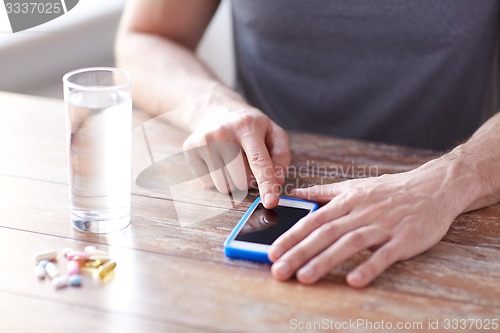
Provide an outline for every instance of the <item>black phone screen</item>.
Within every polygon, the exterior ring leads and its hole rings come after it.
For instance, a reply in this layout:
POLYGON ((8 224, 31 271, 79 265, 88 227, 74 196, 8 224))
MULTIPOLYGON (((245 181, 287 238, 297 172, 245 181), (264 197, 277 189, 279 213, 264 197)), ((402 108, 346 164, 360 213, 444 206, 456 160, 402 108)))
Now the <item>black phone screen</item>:
POLYGON ((309 209, 284 206, 278 206, 272 209, 267 209, 260 203, 259 203, 235 238, 235 240, 262 244, 270 245, 282 234, 292 227, 298 221, 309 213, 309 209))

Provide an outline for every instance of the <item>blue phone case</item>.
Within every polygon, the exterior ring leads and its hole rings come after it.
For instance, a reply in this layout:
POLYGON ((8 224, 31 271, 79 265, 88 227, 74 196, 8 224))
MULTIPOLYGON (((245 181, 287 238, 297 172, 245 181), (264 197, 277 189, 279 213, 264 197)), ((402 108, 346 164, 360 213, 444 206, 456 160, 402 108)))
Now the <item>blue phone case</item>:
MULTIPOLYGON (((261 201, 260 195, 252 204, 240 220, 226 240, 224 244, 225 254, 228 257, 238 259, 242 259, 267 263, 271 263, 268 257, 267 253, 248 250, 238 248, 230 247, 229 243, 235 238, 238 232, 249 217, 251 213, 255 210, 256 207, 261 201)), ((318 207, 318 204, 312 201, 295 198, 281 196, 280 198, 296 201, 300 201, 307 202, 315 204, 314 205, 311 211, 315 211, 318 207)))

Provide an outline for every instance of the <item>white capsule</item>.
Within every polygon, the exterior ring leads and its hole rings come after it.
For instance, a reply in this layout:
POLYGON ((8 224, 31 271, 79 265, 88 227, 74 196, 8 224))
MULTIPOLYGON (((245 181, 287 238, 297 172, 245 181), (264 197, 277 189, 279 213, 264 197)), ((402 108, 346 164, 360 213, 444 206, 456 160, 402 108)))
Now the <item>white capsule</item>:
POLYGON ((35 267, 34 265, 33 271, 34 275, 39 279, 44 279, 45 277, 45 268, 43 266, 37 265, 35 267))
POLYGON ((54 279, 58 275, 58 271, 57 267, 54 263, 50 262, 45 266, 45 271, 48 276, 50 279, 54 279))
POLYGON ((84 251, 90 255, 94 255, 107 256, 107 253, 104 251, 100 250, 93 246, 89 246, 85 247, 84 251))
POLYGON ((88 254, 92 254, 93 252, 97 250, 95 246, 86 246, 84 249, 84 251, 88 253, 88 254))
POLYGON ((74 251, 72 250, 74 249, 70 248, 66 247, 68 248, 63 248, 62 251, 63 256, 66 257, 68 253, 74 251))
POLYGON ((42 260, 55 260, 57 257, 57 251, 53 250, 50 250, 46 251, 35 253, 34 258, 37 263, 42 260))
POLYGON ((69 283, 68 277, 66 276, 56 276, 52 281, 52 283, 56 289, 67 287, 69 283))

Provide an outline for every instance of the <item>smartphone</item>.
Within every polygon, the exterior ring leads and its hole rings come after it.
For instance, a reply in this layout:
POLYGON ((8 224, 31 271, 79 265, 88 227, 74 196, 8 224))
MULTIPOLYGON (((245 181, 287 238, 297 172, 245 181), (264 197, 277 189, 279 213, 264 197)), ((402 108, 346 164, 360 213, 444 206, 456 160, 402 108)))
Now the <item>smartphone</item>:
POLYGON ((271 244, 281 235, 289 229, 302 218, 316 210, 318 207, 317 203, 310 201, 294 198, 280 197, 278 205, 272 209, 266 209, 263 205, 259 196, 243 216, 226 240, 224 245, 226 257, 271 263, 268 257, 268 251, 271 244))

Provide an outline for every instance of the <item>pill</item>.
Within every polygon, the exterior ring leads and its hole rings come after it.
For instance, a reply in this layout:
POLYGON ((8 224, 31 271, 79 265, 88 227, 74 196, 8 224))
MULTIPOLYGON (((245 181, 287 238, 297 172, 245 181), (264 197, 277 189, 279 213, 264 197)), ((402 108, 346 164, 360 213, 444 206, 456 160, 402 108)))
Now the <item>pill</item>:
POLYGON ((78 275, 80 270, 80 264, 76 261, 72 260, 67 263, 67 274, 71 276, 74 275, 78 275))
POLYGON ((84 249, 84 251, 90 254, 91 253, 96 250, 98 249, 94 246, 86 246, 84 249))
POLYGON ((68 253, 66 257, 69 259, 67 260, 73 260, 76 258, 82 259, 84 260, 88 260, 89 258, 89 254, 83 251, 72 251, 68 253))
POLYGON ((91 260, 98 260, 102 263, 106 263, 106 262, 110 261, 110 257, 103 255, 90 255, 89 258, 91 260))
POLYGON ((93 255, 108 256, 108 253, 106 251, 98 250, 98 249, 96 250, 92 253, 90 254, 93 255))
POLYGON ((33 268, 33 272, 35 276, 39 279, 44 279, 45 277, 45 268, 43 266, 37 265, 33 268))
POLYGON ((103 265, 104 263, 102 261, 98 260, 88 260, 84 265, 84 267, 89 268, 97 268, 103 265))
POLYGON ((88 258, 84 258, 76 257, 77 256, 73 257, 71 261, 76 261, 81 266, 79 267, 83 267, 88 260, 88 258))
POLYGON ((79 275, 70 275, 68 279, 68 283, 72 286, 81 286, 82 282, 82 277, 79 275))
POLYGON ((88 254, 92 254, 93 252, 97 250, 98 249, 94 246, 86 246, 84 249, 84 251, 88 253, 88 254))
POLYGON ((86 247, 85 248, 85 252, 89 254, 90 255, 96 255, 107 256, 107 253, 104 251, 100 250, 93 246, 88 246, 86 247))
POLYGON ((75 251, 71 248, 67 247, 68 248, 63 248, 62 251, 63 256, 65 256, 66 257, 68 253, 75 251))
POLYGON ((51 261, 47 260, 42 260, 38 262, 38 266, 40 266, 44 268, 45 268, 45 266, 51 261))
POLYGON ((35 253, 34 258, 36 262, 40 262, 42 260, 55 260, 57 257, 57 251, 53 250, 49 250, 47 251, 46 251, 35 253))
POLYGON ((68 277, 66 276, 57 276, 52 280, 52 284, 58 289, 66 287, 69 283, 68 277))
POLYGON ((54 279, 58 274, 58 270, 55 264, 51 262, 49 262, 45 267, 45 271, 47 275, 50 279, 54 279))
POLYGON ((98 272, 100 277, 103 278, 112 271, 113 271, 116 266, 116 263, 112 261, 108 261, 108 262, 104 264, 98 268, 98 272))

